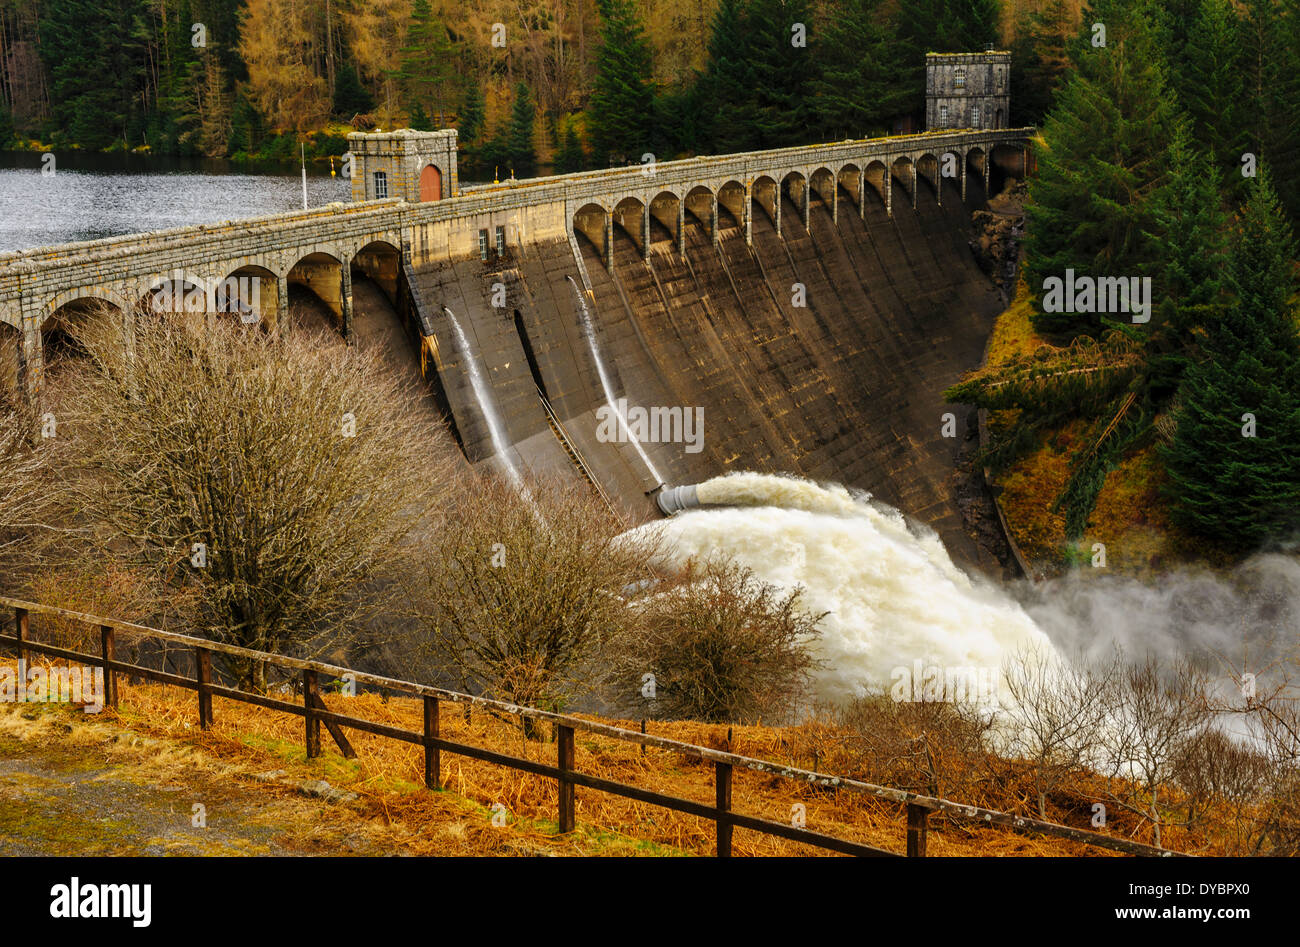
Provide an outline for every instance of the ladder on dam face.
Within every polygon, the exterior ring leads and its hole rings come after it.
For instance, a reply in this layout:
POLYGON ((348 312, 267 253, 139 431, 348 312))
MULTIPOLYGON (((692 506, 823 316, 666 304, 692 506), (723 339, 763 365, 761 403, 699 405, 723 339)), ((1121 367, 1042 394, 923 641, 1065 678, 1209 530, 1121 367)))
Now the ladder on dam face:
POLYGON ((545 411, 549 426, 575 468, 582 475, 615 517, 622 521, 622 517, 598 482, 593 473, 568 435, 551 406, 548 399, 539 386, 535 386, 540 401, 545 411))

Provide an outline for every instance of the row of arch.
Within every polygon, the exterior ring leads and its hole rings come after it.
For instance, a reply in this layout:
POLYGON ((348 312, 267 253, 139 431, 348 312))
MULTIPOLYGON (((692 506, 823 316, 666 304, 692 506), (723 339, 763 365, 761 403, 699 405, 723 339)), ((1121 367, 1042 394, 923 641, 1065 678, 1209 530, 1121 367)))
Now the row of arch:
POLYGON ((0 403, 16 397, 24 390, 36 390, 49 354, 64 345, 73 324, 106 307, 122 315, 137 307, 163 314, 203 314, 206 318, 231 317, 273 332, 287 315, 289 287, 299 286, 315 295, 333 314, 338 330, 347 336, 351 329, 351 282, 354 271, 375 281, 392 300, 396 300, 401 267, 401 251, 391 240, 373 240, 351 252, 315 250, 276 270, 257 263, 243 263, 219 277, 180 270, 140 281, 133 287, 89 286, 62 291, 45 306, 35 333, 25 336, 16 325, 0 321, 0 403))
POLYGON ((961 199, 966 200, 968 175, 976 176, 989 194, 999 187, 1005 175, 1023 176, 1028 158, 1024 148, 998 145, 990 152, 975 147, 963 153, 951 151, 913 157, 902 155, 888 162, 876 158, 864 164, 846 162, 836 172, 825 166, 809 171, 799 170, 757 176, 747 185, 734 178, 714 187, 701 183, 686 190, 669 188, 616 201, 587 201, 572 214, 573 233, 586 236, 608 261, 615 224, 629 234, 645 255, 649 252, 648 234, 654 220, 664 226, 684 253, 684 225, 688 213, 706 225, 717 240, 719 211, 726 211, 745 231, 747 241, 751 240, 751 203, 763 208, 779 235, 782 228, 780 195, 788 196, 802 214, 804 227, 808 226, 811 203, 815 196, 838 221, 840 188, 845 189, 860 216, 865 214, 866 202, 873 193, 886 213, 892 216, 896 190, 915 207, 918 187, 924 182, 942 205, 944 177, 960 185, 961 199))

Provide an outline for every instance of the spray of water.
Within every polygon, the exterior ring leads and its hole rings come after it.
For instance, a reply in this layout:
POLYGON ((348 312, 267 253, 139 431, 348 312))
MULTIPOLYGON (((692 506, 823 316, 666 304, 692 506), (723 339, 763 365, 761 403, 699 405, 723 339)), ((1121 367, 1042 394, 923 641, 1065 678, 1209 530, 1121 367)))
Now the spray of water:
POLYGON ((512 482, 517 486, 521 484, 521 478, 510 457, 503 424, 494 399, 474 353, 460 324, 450 309, 444 306, 443 310, 450 320, 462 358, 469 373, 472 387, 481 412, 487 424, 495 455, 504 466, 512 482))
POLYGON ((643 461, 656 484, 664 483, 663 479, 638 441, 632 433, 625 417, 619 408, 614 389, 599 348, 594 327, 584 294, 572 276, 568 276, 578 302, 585 336, 594 359, 607 403, 611 411, 615 414, 624 433, 643 461))
POLYGON ((781 589, 804 588, 804 605, 812 613, 826 612, 820 639, 810 645, 824 665, 814 684, 817 698, 839 704, 873 690, 890 689, 903 668, 909 676, 919 661, 923 667, 985 669, 1000 679, 1005 658, 1021 649, 1056 654, 1049 640, 1019 604, 1001 590, 975 582, 952 562, 937 534, 908 523, 899 512, 838 486, 824 486, 801 479, 738 472, 710 480, 697 487, 701 503, 729 505, 691 510, 639 529, 662 531, 667 566, 680 566, 690 559, 725 553, 781 589))

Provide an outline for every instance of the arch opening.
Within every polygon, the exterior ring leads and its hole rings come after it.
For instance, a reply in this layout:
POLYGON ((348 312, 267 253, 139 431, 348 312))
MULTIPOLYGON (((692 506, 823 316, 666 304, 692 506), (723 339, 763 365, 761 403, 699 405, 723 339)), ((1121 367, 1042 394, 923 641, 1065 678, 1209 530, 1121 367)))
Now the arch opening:
POLYGON ((323 252, 313 252, 302 258, 290 268, 286 278, 289 290, 288 309, 290 322, 293 327, 327 324, 337 331, 342 331, 344 315, 343 302, 343 263, 333 255, 323 252))
POLYGON ((603 206, 593 203, 585 204, 575 212, 573 218, 573 231, 575 235, 584 237, 596 251, 597 255, 603 258, 605 250, 606 231, 608 222, 608 212, 603 206))
POLYGON ((358 276, 371 280, 381 288, 392 304, 397 305, 401 265, 401 250, 388 241, 376 240, 367 244, 357 251, 350 262, 350 268, 354 278, 358 276))

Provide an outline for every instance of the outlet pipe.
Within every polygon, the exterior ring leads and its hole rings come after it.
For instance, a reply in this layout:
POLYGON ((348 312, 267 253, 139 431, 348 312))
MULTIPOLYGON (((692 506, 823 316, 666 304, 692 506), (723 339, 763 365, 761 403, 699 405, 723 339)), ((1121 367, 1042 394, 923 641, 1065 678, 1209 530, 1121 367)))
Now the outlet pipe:
POLYGON ((658 492, 655 498, 656 504, 662 513, 667 517, 681 511, 701 506, 696 485, 682 485, 680 486, 666 486, 658 492))

